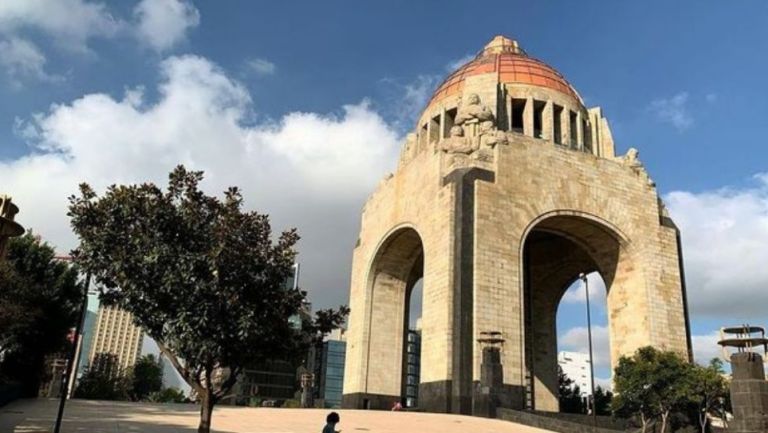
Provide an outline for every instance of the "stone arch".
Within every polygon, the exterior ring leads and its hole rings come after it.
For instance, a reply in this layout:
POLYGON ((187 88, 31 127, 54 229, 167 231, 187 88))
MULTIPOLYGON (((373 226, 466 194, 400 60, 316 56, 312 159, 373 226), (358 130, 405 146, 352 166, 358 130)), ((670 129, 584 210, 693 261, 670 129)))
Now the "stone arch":
POLYGON ((637 340, 630 334, 635 317, 628 305, 644 301, 644 280, 630 241, 618 227, 597 216, 573 210, 562 210, 541 215, 529 224, 523 234, 520 253, 523 275, 521 291, 522 319, 524 334, 521 356, 524 360, 525 389, 528 406, 538 410, 559 411, 557 392, 557 350, 556 317, 558 306, 567 288, 583 273, 598 272, 604 280, 607 291, 607 302, 612 366, 617 362, 619 354, 632 353, 637 340))
POLYGON ((402 400, 406 385, 404 378, 405 374, 406 356, 404 348, 407 341, 410 296, 414 286, 423 277, 424 261, 424 250, 422 238, 412 225, 400 225, 389 232, 378 245, 368 267, 366 286, 368 293, 366 342, 364 388, 362 399, 356 406, 364 408, 389 409, 395 401, 402 400))

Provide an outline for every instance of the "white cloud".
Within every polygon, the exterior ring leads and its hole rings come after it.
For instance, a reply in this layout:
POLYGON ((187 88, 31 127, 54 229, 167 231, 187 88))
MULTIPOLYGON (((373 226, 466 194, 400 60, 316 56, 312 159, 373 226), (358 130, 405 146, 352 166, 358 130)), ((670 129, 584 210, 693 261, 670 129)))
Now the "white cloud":
POLYGON ((723 355, 722 348, 717 343, 720 339, 719 331, 714 331, 710 333, 702 335, 692 335, 691 340, 693 348, 693 354, 695 362, 707 366, 712 358, 718 358, 722 359, 723 355))
POLYGON ((599 386, 604 390, 612 390, 612 381, 610 377, 608 378, 595 377, 595 387, 599 386))
POLYGON ((388 114, 387 118, 391 120, 395 129, 403 133, 411 132, 418 117, 426 107, 438 85, 451 73, 461 66, 475 57, 474 55, 467 55, 447 63, 444 67, 444 70, 434 74, 420 74, 409 81, 392 78, 386 78, 380 81, 387 86, 388 95, 385 107, 388 114))
POLYGON ((110 184, 152 181, 164 185, 169 171, 178 163, 206 172, 205 190, 218 194, 230 185, 239 185, 244 191, 247 206, 271 214, 275 230, 295 226, 303 236, 299 246, 304 288, 323 295, 314 297, 321 307, 345 301, 348 291, 349 267, 363 201, 386 171, 394 166, 399 147, 397 134, 365 103, 344 106, 339 114, 291 113, 273 122, 249 123, 254 109, 248 90, 206 59, 196 56, 170 57, 162 63, 158 101, 146 101, 141 88, 133 89, 120 99, 101 93, 85 95, 67 104, 52 106, 48 112, 37 114, 15 127, 31 142, 33 153, 14 160, 0 162, 4 191, 13 195, 21 210, 17 220, 28 228, 32 228, 63 251, 76 245, 66 215, 67 197, 77 191, 77 184, 84 181, 101 191, 110 184))
POLYGON ((452 73, 462 66, 475 58, 477 56, 474 54, 467 54, 467 55, 449 62, 446 66, 447 73, 452 73))
POLYGON ((765 321, 768 299, 768 182, 768 174, 755 175, 755 185, 741 189, 727 188, 697 193, 678 191, 667 194, 664 198, 670 213, 681 232, 686 273, 688 299, 693 317, 706 316, 719 319, 725 325, 741 324, 747 321, 765 321))
POLYGON ((396 130, 402 133, 406 133, 411 132, 418 117, 426 106, 439 81, 443 77, 436 75, 422 74, 410 81, 406 82, 400 80, 389 78, 382 79, 381 82, 386 86, 387 94, 384 106, 387 115, 396 130))
POLYGON ((254 59, 249 59, 246 63, 247 68, 254 73, 258 75, 271 75, 275 73, 276 69, 276 65, 268 60, 263 58, 252 58, 254 59))
MULTIPOLYGON (((603 308, 606 304, 606 289, 605 284, 601 276, 596 271, 587 275, 588 285, 589 283, 590 307, 593 308, 603 308)), ((586 296, 584 284, 578 279, 566 292, 563 296, 561 302, 572 303, 585 303, 586 296)))
POLYGON ((54 41, 68 48, 87 52, 87 40, 94 36, 112 36, 120 30, 123 24, 112 16, 103 3, 91 2, 84 0, 2 0, 0 4, 0 33, 13 34, 26 29, 32 29, 41 31, 53 37, 54 41))
MULTIPOLYGON (((608 326, 592 326, 593 352, 595 364, 595 369, 599 368, 610 367, 610 348, 608 326)), ((585 353, 589 353, 589 348, 588 331, 586 327, 575 327, 570 329, 558 338, 558 347, 562 350, 585 353)))
POLYGON ((44 81, 59 81, 60 77, 49 75, 45 70, 46 58, 36 45, 27 40, 14 37, 4 40, 0 38, 0 66, 14 87, 20 87, 23 81, 30 79, 34 79, 44 81))
POLYGON ((693 125, 694 121, 687 104, 689 96, 687 92, 681 92, 669 98, 660 98, 651 102, 649 106, 650 111, 654 113, 659 120, 665 123, 669 123, 681 132, 687 129, 693 125))
POLYGON ((163 51, 172 47, 186 38, 187 31, 199 25, 200 19, 199 11, 192 4, 182 0, 143 0, 134 8, 134 14, 137 20, 136 33, 140 40, 157 51, 163 51))

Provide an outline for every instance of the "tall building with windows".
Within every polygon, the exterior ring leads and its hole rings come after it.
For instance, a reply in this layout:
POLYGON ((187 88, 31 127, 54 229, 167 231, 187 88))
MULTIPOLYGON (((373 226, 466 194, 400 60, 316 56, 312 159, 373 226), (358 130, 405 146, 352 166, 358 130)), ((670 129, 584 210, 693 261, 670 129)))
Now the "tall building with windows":
POLYGON ((326 408, 340 408, 342 401, 344 367, 346 352, 346 343, 343 329, 335 329, 322 344, 310 351, 308 366, 309 370, 314 373, 315 383, 315 405, 326 408))
MULTIPOLYGON (((296 398, 299 391, 299 360, 282 360, 275 359, 246 366, 238 380, 238 384, 233 391, 233 397, 222 400, 223 404, 247 405, 254 404, 257 400, 264 404, 269 401, 280 406, 284 401, 296 398)), ((297 314, 288 318, 290 325, 296 329, 301 329, 303 322, 311 319, 311 303, 304 302, 297 314)), ((296 263, 292 266, 293 272, 284 282, 284 289, 289 290, 298 289, 300 264, 296 263)))
POLYGON ((590 362, 589 355, 585 353, 562 351, 558 353, 558 364, 566 376, 570 379, 579 387, 582 398, 591 394, 591 387, 590 362))
POLYGON ((143 330, 134 324, 132 315, 126 311, 113 307, 108 307, 100 305, 97 318, 89 355, 89 363, 92 363, 96 355, 100 353, 109 353, 117 356, 117 361, 119 369, 125 369, 134 365, 140 354, 143 337, 143 330))
POLYGON ((409 408, 418 407, 418 394, 420 378, 421 337, 421 331, 418 329, 409 329, 406 349, 407 353, 405 377, 405 406, 409 408))

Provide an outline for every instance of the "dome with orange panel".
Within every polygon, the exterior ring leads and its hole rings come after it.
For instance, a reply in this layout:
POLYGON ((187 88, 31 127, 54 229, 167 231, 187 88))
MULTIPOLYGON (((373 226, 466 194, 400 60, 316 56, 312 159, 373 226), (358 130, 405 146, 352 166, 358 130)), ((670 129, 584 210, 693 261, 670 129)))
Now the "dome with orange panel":
POLYGON ((427 106, 428 107, 438 104, 448 97, 461 94, 467 77, 492 73, 497 75, 498 82, 506 84, 520 84, 540 87, 559 92, 573 98, 583 106, 583 102, 577 92, 559 72, 543 62, 528 56, 516 41, 503 36, 499 35, 493 38, 474 59, 463 65, 445 79, 438 87, 427 106))

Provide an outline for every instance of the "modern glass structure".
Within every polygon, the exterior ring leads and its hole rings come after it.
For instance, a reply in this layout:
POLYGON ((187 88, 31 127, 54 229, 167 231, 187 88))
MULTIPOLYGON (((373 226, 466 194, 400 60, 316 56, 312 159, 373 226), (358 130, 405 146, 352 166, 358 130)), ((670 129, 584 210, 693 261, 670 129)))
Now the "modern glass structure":
POLYGON ((420 378, 420 364, 421 342, 421 331, 412 329, 408 331, 408 336, 406 352, 405 391, 405 406, 409 408, 418 407, 418 393, 420 378))
POLYGON ((330 340, 323 343, 321 366, 321 372, 319 380, 319 395, 323 402, 324 408, 337 408, 341 407, 342 399, 344 368, 346 349, 346 341, 330 340))
POLYGON ((82 330, 81 339, 81 345, 77 370, 77 378, 81 377, 89 363, 90 355, 95 334, 100 302, 99 303, 98 292, 89 290, 87 300, 87 308, 85 314, 82 330))
MULTIPOLYGON (((284 401, 296 398, 299 392, 298 359, 289 361, 272 359, 261 363, 248 366, 241 374, 235 397, 223 400, 223 404, 250 405, 255 400, 260 400, 262 404, 282 405, 284 401)), ((305 302, 301 307, 298 313, 288 318, 289 323, 295 330, 300 330, 304 321, 311 319, 311 303, 305 302)), ((283 287, 287 290, 298 289, 300 265, 296 262, 293 266, 293 273, 285 281, 283 287)))

